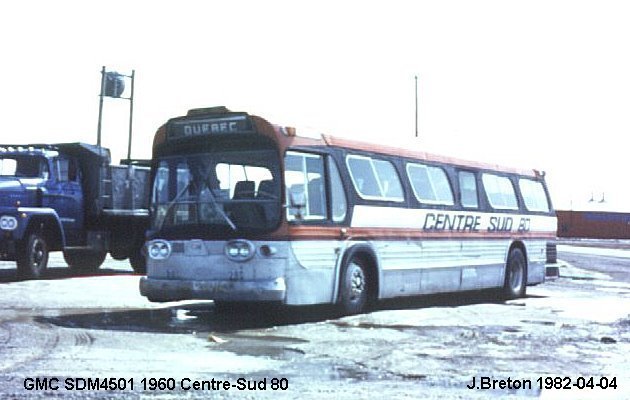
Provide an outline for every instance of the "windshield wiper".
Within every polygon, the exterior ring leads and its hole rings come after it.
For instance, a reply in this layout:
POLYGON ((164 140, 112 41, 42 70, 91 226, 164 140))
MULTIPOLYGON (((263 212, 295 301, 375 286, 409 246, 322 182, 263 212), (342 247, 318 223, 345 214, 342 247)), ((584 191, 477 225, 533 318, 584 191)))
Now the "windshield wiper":
POLYGON ((208 191, 209 197, 211 201, 212 206, 227 223, 234 232, 238 229, 234 223, 225 212, 219 205, 215 197, 212 189, 209 184, 206 182, 205 183, 209 190, 208 191))
POLYGON ((171 209, 176 203, 190 187, 193 181, 189 181, 185 187, 169 202, 164 213, 164 217, 160 223, 158 229, 158 230, 161 229, 171 209))

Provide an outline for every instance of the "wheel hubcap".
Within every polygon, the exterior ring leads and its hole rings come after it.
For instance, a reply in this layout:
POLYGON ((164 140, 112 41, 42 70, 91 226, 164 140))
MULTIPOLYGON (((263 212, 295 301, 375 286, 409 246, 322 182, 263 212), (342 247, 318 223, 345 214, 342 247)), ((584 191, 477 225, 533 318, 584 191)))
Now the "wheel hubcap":
POLYGON ((39 267, 42 263, 44 259, 44 252, 43 245, 40 241, 36 241, 33 243, 32 254, 32 265, 35 267, 39 267))
POLYGON ((365 277, 362 269, 356 264, 352 264, 352 269, 350 275, 350 284, 351 300, 356 301, 361 298, 365 290, 365 277))
POLYGON ((515 262, 509 270, 510 276, 509 275, 510 287, 515 291, 519 291, 522 285, 523 271, 523 267, 520 262, 515 262))

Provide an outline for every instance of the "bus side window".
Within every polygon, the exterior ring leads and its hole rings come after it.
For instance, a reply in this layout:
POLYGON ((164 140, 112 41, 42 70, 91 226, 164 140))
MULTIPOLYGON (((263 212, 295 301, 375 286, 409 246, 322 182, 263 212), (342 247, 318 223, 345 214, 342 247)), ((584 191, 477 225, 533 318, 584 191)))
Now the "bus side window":
POLYGON ((430 204, 453 205, 454 201, 452 189, 445 171, 440 167, 427 165, 416 163, 408 163, 406 167, 407 172, 412 189, 416 198, 420 202, 430 204))
POLYGON ((458 175, 461 203, 463 207, 470 208, 478 208, 478 201, 477 186, 475 177, 474 173, 466 171, 460 171, 458 175))
POLYGON ((401 183, 399 177, 393 164, 389 161, 372 158, 360 155, 351 155, 346 156, 346 163, 353 184, 355 189, 361 198, 372 200, 389 201, 400 202, 404 201, 404 195, 401 183))
POLYGON ((526 207, 528 211, 537 212, 549 212, 549 205, 543 185, 541 182, 523 178, 519 180, 519 187, 526 207))
POLYGON ((518 209, 518 205, 516 195, 512 183, 508 177, 487 173, 483 173, 482 178, 483 185, 490 205, 495 209, 505 209, 514 210, 518 209))

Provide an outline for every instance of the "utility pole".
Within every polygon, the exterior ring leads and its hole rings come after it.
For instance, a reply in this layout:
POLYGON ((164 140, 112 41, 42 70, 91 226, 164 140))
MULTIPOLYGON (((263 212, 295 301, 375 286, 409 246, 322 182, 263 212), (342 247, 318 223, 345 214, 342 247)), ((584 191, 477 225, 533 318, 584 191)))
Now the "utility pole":
POLYGON ((101 82, 99 98, 99 113, 98 117, 97 138, 97 146, 101 148, 101 134, 102 118, 103 100, 105 88, 105 81, 106 73, 105 66, 103 66, 101 72, 102 76, 101 77, 101 82))
POLYGON ((127 159, 129 163, 131 159, 132 132, 133 110, 134 85, 135 70, 133 69, 130 77, 131 83, 131 90, 129 99, 130 101, 129 124, 129 131, 128 144, 127 159))
POLYGON ((101 147, 101 133, 102 125, 103 103, 104 97, 108 97, 128 100, 130 101, 128 142, 127 161, 131 159, 132 128, 133 116, 133 104, 134 92, 135 70, 132 70, 131 75, 124 75, 114 71, 106 71, 106 67, 103 65, 101 72, 101 84, 99 98, 99 109, 97 135, 97 146, 101 147), (131 85, 129 97, 122 97, 122 95, 125 90, 125 79, 129 80, 131 85))

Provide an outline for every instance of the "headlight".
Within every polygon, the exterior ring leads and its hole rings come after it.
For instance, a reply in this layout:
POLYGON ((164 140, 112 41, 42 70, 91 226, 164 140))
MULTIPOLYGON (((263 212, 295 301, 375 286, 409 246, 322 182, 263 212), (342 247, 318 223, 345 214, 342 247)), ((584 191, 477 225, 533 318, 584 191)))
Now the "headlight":
POLYGON ((11 231, 16 229, 18 225, 18 220, 14 217, 5 215, 0 217, 0 229, 8 231, 11 231))
POLYGON ((225 248, 225 253, 228 258, 234 261, 240 261, 238 262, 246 261, 250 259, 254 256, 255 252, 255 248, 254 244, 248 241, 244 240, 233 240, 226 243, 225 248))
POLYGON ((148 253, 151 258, 157 260, 161 260, 165 259, 169 257, 171 252, 171 248, 170 243, 163 240, 156 240, 150 242, 147 246, 148 253))

